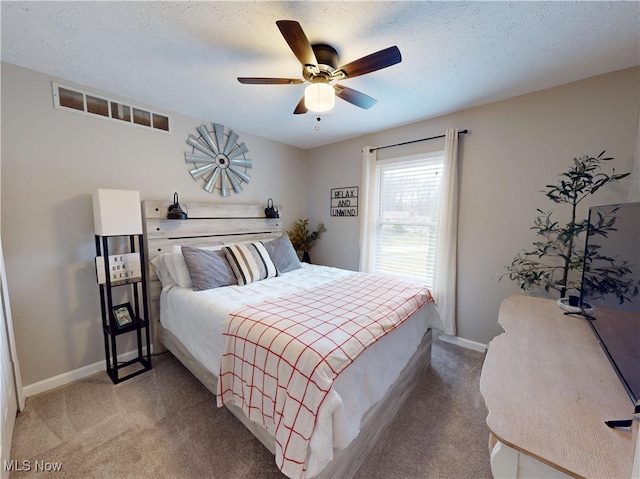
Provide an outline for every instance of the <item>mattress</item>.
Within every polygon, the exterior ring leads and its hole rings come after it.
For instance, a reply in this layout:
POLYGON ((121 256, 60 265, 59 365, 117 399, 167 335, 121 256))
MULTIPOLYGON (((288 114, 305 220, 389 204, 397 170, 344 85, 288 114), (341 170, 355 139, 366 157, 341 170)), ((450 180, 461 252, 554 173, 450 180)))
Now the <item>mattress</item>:
MULTIPOLYGON (((369 408, 383 397, 417 349, 428 328, 443 329, 436 307, 433 302, 428 302, 399 327, 368 348, 334 380, 332 389, 320 408, 317 424, 311 439, 310 454, 307 464, 307 476, 314 477, 333 459, 333 448, 341 449, 347 447, 358 434, 361 420, 369 408)), ((280 276, 242 286, 229 286, 210 290, 195 292, 188 288, 173 286, 164 288, 161 295, 161 322, 190 352, 195 359, 217 378, 224 344, 223 334, 230 313, 246 305, 290 294, 354 274, 350 271, 303 263, 302 268, 284 274, 280 276)))

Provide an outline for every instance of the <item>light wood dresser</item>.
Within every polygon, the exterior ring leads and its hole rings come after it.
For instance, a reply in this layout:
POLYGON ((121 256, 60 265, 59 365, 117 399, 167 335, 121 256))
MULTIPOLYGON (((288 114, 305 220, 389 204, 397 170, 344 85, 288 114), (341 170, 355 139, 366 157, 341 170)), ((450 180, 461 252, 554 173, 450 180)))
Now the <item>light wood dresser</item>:
POLYGON ((580 316, 564 315, 553 300, 517 295, 506 299, 500 307, 499 322, 505 332, 492 341, 486 356, 480 382, 480 388, 488 410, 487 424, 490 431, 491 467, 495 478, 558 477, 579 477, 599 479, 637 477, 638 464, 638 425, 640 417, 635 417, 631 428, 613 429, 604 424, 606 420, 629 419, 633 417, 633 405, 586 320, 580 316))

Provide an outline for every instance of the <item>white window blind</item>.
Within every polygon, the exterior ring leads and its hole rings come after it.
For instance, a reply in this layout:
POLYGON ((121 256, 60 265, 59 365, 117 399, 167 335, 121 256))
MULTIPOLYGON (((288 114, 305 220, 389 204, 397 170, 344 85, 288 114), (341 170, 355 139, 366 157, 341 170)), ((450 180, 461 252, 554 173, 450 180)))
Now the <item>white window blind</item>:
POLYGON ((376 234, 374 272, 394 274, 421 280, 432 288, 433 282, 437 242, 437 225, 440 188, 444 159, 444 151, 422 156, 378 161, 376 168, 376 234))

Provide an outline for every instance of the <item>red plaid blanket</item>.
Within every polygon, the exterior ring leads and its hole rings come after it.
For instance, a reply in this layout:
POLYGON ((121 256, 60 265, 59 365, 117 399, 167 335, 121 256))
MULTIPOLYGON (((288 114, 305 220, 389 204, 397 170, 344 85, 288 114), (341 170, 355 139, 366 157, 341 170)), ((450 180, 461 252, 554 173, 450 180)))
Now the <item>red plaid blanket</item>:
POLYGON ((218 406, 231 402, 241 408, 250 419, 262 425, 276 437, 276 465, 289 477, 304 477, 310 437, 313 432, 318 411, 339 372, 348 366, 368 346, 397 327, 424 304, 433 300, 428 288, 393 278, 357 273, 293 295, 247 306, 231 314, 225 337, 225 345, 217 388, 218 406))

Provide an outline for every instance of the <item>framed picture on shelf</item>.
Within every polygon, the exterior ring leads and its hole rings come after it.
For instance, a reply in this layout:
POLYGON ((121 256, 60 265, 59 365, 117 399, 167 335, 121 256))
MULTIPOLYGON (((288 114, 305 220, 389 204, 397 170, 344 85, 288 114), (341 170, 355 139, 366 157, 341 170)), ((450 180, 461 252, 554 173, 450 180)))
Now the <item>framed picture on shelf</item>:
POLYGON ((129 302, 123 304, 112 307, 112 316, 114 320, 116 328, 119 330, 133 323, 135 319, 132 308, 129 302))

